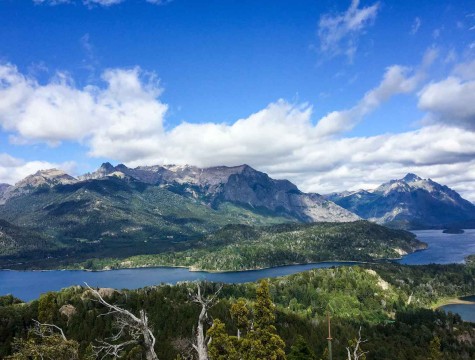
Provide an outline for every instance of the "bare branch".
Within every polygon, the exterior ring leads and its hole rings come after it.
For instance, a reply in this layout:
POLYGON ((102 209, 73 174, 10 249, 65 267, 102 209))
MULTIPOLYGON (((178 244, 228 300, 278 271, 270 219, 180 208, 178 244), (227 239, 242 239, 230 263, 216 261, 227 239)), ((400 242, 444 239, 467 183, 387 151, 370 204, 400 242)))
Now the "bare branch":
POLYGON ((354 340, 356 341, 352 350, 348 347, 346 348, 348 357, 348 360, 355 360, 364 359, 366 354, 369 352, 362 351, 360 345, 368 341, 366 340, 362 340, 361 337, 361 328, 360 326, 358 333, 358 338, 354 340))
POLYGON ((115 318, 115 327, 119 330, 108 340, 113 341, 118 341, 122 336, 127 335, 133 339, 118 344, 114 344, 103 342, 101 346, 95 347, 99 354, 101 352, 105 354, 102 358, 108 355, 119 357, 119 353, 127 346, 134 343, 137 343, 142 336, 145 349, 147 360, 159 360, 154 349, 156 339, 148 323, 148 317, 144 310, 140 310, 139 318, 129 311, 120 307, 109 303, 102 297, 98 291, 92 288, 86 283, 87 288, 88 288, 98 300, 98 302, 105 306, 109 310, 105 315, 113 315, 115 318))
POLYGON ((41 323, 38 321, 33 319, 34 324, 35 322, 35 326, 33 329, 34 333, 39 336, 41 337, 45 337, 45 329, 49 329, 47 330, 51 335, 55 334, 53 329, 55 329, 59 331, 63 340, 67 341, 67 339, 62 329, 56 325, 53 324, 41 323))
POLYGON ((209 343, 209 337, 205 335, 204 326, 205 328, 205 322, 208 318, 208 313, 209 309, 213 307, 216 303, 217 296, 222 289, 222 284, 215 293, 210 296, 206 297, 204 293, 202 295, 201 287, 198 282, 196 293, 189 293, 191 301, 195 302, 201 306, 201 311, 198 320, 197 328, 195 333, 196 339, 196 343, 192 344, 193 348, 194 348, 198 355, 198 360, 208 360, 208 352, 207 347, 209 343))

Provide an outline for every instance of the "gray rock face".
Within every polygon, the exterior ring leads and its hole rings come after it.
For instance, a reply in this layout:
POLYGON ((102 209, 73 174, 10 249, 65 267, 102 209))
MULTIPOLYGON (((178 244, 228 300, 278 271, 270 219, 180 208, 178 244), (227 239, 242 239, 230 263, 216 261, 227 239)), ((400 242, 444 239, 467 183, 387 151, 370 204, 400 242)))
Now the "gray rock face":
POLYGON ((13 187, 9 184, 3 183, 0 183, 0 199, 6 191, 11 187, 13 187))
POLYGON ((79 179, 100 179, 119 172, 129 177, 145 183, 163 186, 174 192, 202 200, 211 206, 216 207, 225 202, 236 203, 251 208, 255 211, 270 212, 278 215, 289 216, 305 222, 320 221, 358 221, 359 217, 317 194, 304 194, 293 184, 286 180, 276 180, 271 178, 266 174, 258 171, 247 165, 243 165, 232 167, 223 166, 206 168, 184 165, 145 166, 132 169, 121 164, 114 167, 108 163, 104 163, 96 172, 84 175, 79 179))
POLYGON ((353 192, 334 193, 326 196, 330 200, 364 218, 379 223, 404 228, 441 228, 451 225, 458 224, 472 227, 475 222, 475 205, 464 199, 456 192, 446 186, 438 184, 430 179, 423 179, 414 174, 407 174, 404 178, 390 181, 371 191, 362 190, 353 192))
POLYGON ((28 176, 14 185, 6 187, 4 191, 0 193, 0 204, 4 204, 8 200, 14 197, 20 196, 24 194, 27 194, 41 187, 49 187, 57 185, 73 184, 77 182, 78 180, 58 169, 50 169, 46 170, 41 170, 32 175, 28 176))

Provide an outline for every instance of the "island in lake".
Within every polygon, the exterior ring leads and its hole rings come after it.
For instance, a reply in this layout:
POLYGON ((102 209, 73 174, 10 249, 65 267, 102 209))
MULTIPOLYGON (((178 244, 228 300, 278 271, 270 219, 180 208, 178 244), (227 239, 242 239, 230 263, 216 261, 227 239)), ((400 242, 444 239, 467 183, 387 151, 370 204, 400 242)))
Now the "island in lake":
POLYGON ((448 228, 443 230, 443 233, 448 234, 463 234, 465 231, 463 229, 453 228, 448 228))

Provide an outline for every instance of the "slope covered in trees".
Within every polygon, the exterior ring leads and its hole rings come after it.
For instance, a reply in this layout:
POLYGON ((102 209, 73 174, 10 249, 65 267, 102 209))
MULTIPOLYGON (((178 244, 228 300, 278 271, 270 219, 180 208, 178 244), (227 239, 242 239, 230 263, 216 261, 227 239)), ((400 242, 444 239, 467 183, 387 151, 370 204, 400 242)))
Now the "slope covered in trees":
POLYGON ((371 261, 390 258, 398 258, 402 255, 425 248, 425 244, 417 240, 414 234, 404 231, 391 229, 364 221, 357 221, 349 223, 285 224, 263 227, 256 227, 244 225, 229 225, 196 241, 183 244, 174 251, 151 255, 139 255, 124 260, 114 259, 95 260, 81 265, 86 268, 99 269, 106 267, 111 268, 147 266, 185 266, 194 269, 218 271, 248 270, 290 264, 337 260, 356 261, 371 261))
MULTIPOLYGON (((269 315, 261 326, 275 326, 275 334, 285 342, 284 350, 289 359, 301 352, 311 351, 320 359, 325 352, 327 332, 326 311, 332 312, 333 355, 335 359, 347 358, 347 347, 358 335, 360 327, 362 338, 369 340, 362 345, 368 360, 379 359, 396 360, 403 359, 426 360, 431 351, 441 354, 441 359, 472 359, 475 355, 475 328, 473 324, 463 323, 460 317, 429 309, 440 298, 475 294, 475 268, 461 265, 420 266, 414 267, 386 264, 314 270, 271 280, 267 292, 256 283, 223 286, 218 295, 216 304, 209 309, 208 320, 204 322, 205 331, 214 325, 214 335, 225 341, 228 349, 241 351, 235 343, 239 329, 241 339, 247 338, 250 320, 257 326, 259 314, 269 315), (275 320, 269 312, 259 310, 260 303, 266 309, 272 307, 270 300, 275 304, 275 320)), ((77 341, 80 359, 86 359, 92 346, 116 333, 113 316, 106 314, 110 311, 95 300, 91 291, 83 287, 72 287, 57 293, 44 294, 37 300, 27 304, 20 304, 11 297, 0 300, 0 358, 12 353, 13 338, 26 338, 34 319, 61 326, 68 340, 77 341)), ((99 290, 109 303, 118 305, 137 315, 143 310, 148 314, 149 323, 156 338, 155 350, 159 359, 175 360, 179 354, 183 359, 191 359, 194 353, 192 345, 201 308, 189 296, 196 291, 196 284, 184 283, 174 286, 165 285, 131 291, 99 290)), ((125 359, 144 359, 144 349, 140 342, 124 348, 122 354, 125 359)), ((200 284, 204 293, 214 295, 221 286, 212 283, 200 284)), ((209 355, 214 359, 225 350, 211 347, 209 355)))

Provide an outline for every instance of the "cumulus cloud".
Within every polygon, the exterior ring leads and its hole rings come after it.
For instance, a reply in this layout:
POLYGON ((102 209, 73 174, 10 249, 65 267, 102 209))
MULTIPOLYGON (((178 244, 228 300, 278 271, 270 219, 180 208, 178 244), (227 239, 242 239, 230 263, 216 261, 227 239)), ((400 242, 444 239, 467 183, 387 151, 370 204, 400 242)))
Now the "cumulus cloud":
MULTIPOLYGON (((172 163, 204 166, 248 164, 277 178, 288 178, 304 190, 324 193, 364 187, 373 187, 392 178, 402 177, 405 172, 414 172, 452 186, 475 201, 475 173, 475 133, 449 123, 435 123, 410 132, 366 137, 344 137, 344 132, 395 94, 414 92, 420 81, 422 72, 399 66, 389 67, 378 86, 366 93, 354 107, 330 114, 316 123, 312 119, 312 106, 279 100, 255 113, 231 123, 182 123, 169 130, 165 130, 167 107, 160 99, 161 89, 157 78, 152 74, 145 74, 139 69, 109 69, 102 74, 103 86, 76 87, 72 79, 63 74, 58 74, 48 83, 40 84, 33 78, 23 75, 12 65, 0 65, 0 124, 16 141, 31 142, 43 142, 57 146, 63 141, 75 141, 87 146, 90 156, 104 158, 131 166, 172 163), (332 117, 343 120, 334 124, 330 121, 332 117)), ((4 156, 0 168, 0 181, 11 181, 39 169, 58 165, 38 162, 28 163, 4 156)), ((431 52, 424 61, 424 66, 435 56, 431 52)), ((460 67, 459 71, 468 72, 467 68, 460 67)), ((421 93, 429 91, 425 87, 421 93)))
POLYGON ((430 113, 425 121, 444 123, 462 127, 475 131, 475 61, 467 63, 458 64, 451 75, 440 81, 430 83, 419 92, 419 99, 418 104, 419 108, 430 113))
POLYGON ((45 142, 51 145, 58 145, 61 141, 70 140, 91 144, 93 154, 102 147, 123 145, 127 152, 134 153, 134 146, 129 146, 134 140, 143 141, 156 140, 156 135, 163 132, 163 117, 167 109, 166 105, 157 100, 161 90, 154 75, 141 73, 140 68, 107 70, 101 75, 106 87, 88 86, 82 89, 76 88, 73 80, 66 75, 60 73, 46 85, 41 85, 37 81, 22 74, 12 65, 8 64, 0 66, 0 124, 5 130, 14 134, 13 139, 17 142, 45 142))
POLYGON ((66 171, 74 171, 75 166, 75 162, 68 162, 60 164, 43 161, 27 161, 17 158, 5 153, 0 153, 0 182, 3 183, 14 184, 21 179, 38 171, 39 170, 53 168, 60 168, 66 171))
POLYGON ((345 54, 351 60, 356 52, 358 44, 358 38, 368 26, 372 25, 377 15, 380 5, 378 2, 370 6, 359 8, 359 0, 352 0, 350 7, 345 12, 336 14, 325 14, 320 19, 318 27, 318 34, 320 42, 320 50, 331 57, 341 54, 345 54))

